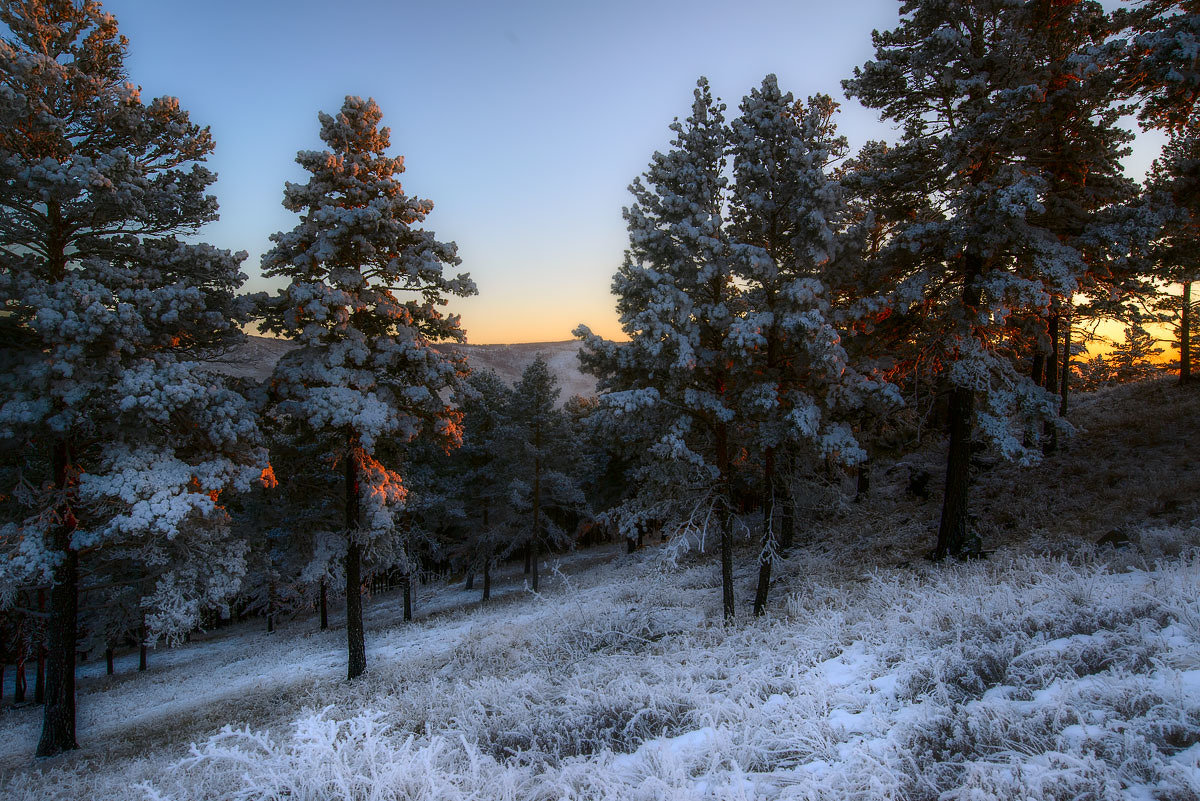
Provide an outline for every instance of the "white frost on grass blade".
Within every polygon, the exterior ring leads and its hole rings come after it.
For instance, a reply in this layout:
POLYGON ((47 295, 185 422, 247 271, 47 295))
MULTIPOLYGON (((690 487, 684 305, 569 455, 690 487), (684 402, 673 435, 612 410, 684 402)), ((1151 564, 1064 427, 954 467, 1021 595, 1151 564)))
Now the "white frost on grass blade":
POLYGON ((879 572, 842 578, 814 569, 820 558, 800 553, 784 563, 791 586, 786 615, 722 627, 707 564, 665 573, 633 558, 572 579, 573 588, 377 634, 373 670, 351 686, 324 676, 300 699, 283 695, 276 719, 201 736, 189 756, 168 748, 99 764, 85 760, 18 774, 0 788, 5 799, 102 798, 187 800, 208 798, 505 799, 937 799, 977 801, 1020 799, 1190 799, 1200 788, 1200 558, 1187 549, 1150 567, 1130 569, 1155 555, 1129 554, 1121 571, 1088 558, 1076 564, 1046 557, 999 555, 989 562, 879 572))

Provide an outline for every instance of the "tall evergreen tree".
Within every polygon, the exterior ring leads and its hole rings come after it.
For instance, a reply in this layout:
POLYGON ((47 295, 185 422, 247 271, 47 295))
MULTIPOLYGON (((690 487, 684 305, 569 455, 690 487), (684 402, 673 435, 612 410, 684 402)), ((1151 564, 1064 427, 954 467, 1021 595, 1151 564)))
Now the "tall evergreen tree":
POLYGON ((1192 363, 1196 357, 1192 350, 1192 342, 1196 337, 1194 318, 1195 302, 1192 293, 1192 284, 1200 278, 1200 130, 1192 128, 1173 134, 1160 157, 1153 166, 1147 188, 1151 203, 1167 208, 1167 219, 1153 250, 1157 276, 1161 281, 1180 284, 1180 296, 1167 295, 1158 304, 1176 323, 1179 358, 1179 382, 1186 385, 1192 381, 1192 363))
POLYGON ((833 117, 837 105, 823 94, 798 103, 781 91, 773 74, 742 100, 740 117, 732 122, 730 147, 734 176, 730 203, 733 233, 743 250, 737 275, 745 291, 745 316, 734 324, 735 339, 743 344, 736 368, 743 376, 736 384, 743 392, 737 403, 740 423, 749 429, 748 439, 763 457, 763 537, 754 612, 760 615, 765 609, 772 565, 778 551, 776 500, 791 497, 778 461, 801 448, 854 465, 866 458, 846 418, 891 388, 856 369, 842 346, 838 325, 849 327, 864 307, 834 309, 833 282, 857 265, 847 232, 850 217, 839 184, 826 173, 832 162, 846 151, 845 139, 837 136, 833 117))
POLYGON ((491 370, 473 371, 458 398, 458 404, 463 413, 463 445, 455 454, 460 495, 468 533, 461 545, 464 552, 462 559, 470 576, 479 571, 483 578, 482 599, 489 600, 491 585, 491 569, 497 556, 504 551, 507 544, 503 531, 511 510, 506 498, 507 476, 502 446, 508 412, 512 405, 511 398, 512 390, 491 370))
POLYGON ((1104 202, 1087 199, 1086 185, 1055 172, 1091 162, 1107 179, 1123 151, 1106 115, 1110 83, 1101 77, 1111 54, 1093 44, 1107 29, 1095 19, 1103 14, 1095 4, 1072 1, 1019 4, 1000 0, 905 0, 897 29, 873 34, 877 55, 844 84, 847 92, 904 126, 904 138, 889 158, 889 169, 901 172, 903 182, 923 188, 933 200, 937 215, 900 227, 886 247, 920 255, 914 274, 924 297, 912 307, 924 315, 930 355, 942 366, 941 375, 950 385, 950 430, 944 498, 935 557, 962 554, 968 543, 970 445, 976 422, 1006 457, 1027 461, 1037 459, 1020 435, 1036 417, 1057 421, 1057 406, 1050 395, 1017 371, 1007 351, 1006 326, 1016 310, 1049 318, 1056 299, 1070 299, 1085 283, 1095 257, 1090 246, 1117 247, 1104 225, 1085 231, 1104 202), (1083 118, 1071 132, 1079 138, 1047 145, 1041 119, 1049 100, 1062 104, 1059 122, 1075 112, 1083 118), (1038 33, 1053 10, 1055 32, 1075 31, 1074 39, 1038 33))
MULTIPOLYGON (((733 379, 731 330, 741 311, 741 291, 735 281, 736 250, 729 234, 725 208, 728 179, 724 173, 728 136, 721 104, 714 102, 707 81, 701 78, 695 91, 691 116, 670 126, 675 135, 668 153, 655 153, 645 174, 630 186, 635 202, 623 211, 631 239, 625 261, 612 282, 621 325, 629 343, 606 342, 582 325, 574 332, 586 342, 580 357, 585 370, 597 375, 606 405, 653 443, 646 472, 669 472, 673 505, 691 504, 684 516, 706 529, 711 519, 719 529, 724 617, 734 617, 732 499, 735 492, 733 379)), ((653 476, 641 476, 642 487, 653 487, 653 476)))
POLYGON ((271 382, 276 396, 275 413, 337 438, 336 456, 344 473, 344 525, 349 679, 366 670, 361 598, 363 554, 387 565, 400 547, 392 513, 405 496, 401 475, 373 457, 383 437, 402 443, 422 434, 442 439, 447 447, 457 444, 459 415, 438 394, 455 386, 466 371, 462 357, 432 348, 434 341, 465 339, 457 317, 440 311, 448 295, 467 296, 476 288, 465 273, 451 279, 443 271, 460 263, 454 244, 438 242, 432 233, 418 226, 432 209, 432 202, 405 195, 396 176, 403 171, 403 158, 387 156, 390 130, 377 126, 383 116, 374 100, 348 97, 336 117, 320 113, 321 137, 328 150, 299 152, 297 162, 313 175, 306 184, 286 184, 283 206, 302 215, 294 230, 273 235, 274 248, 263 257, 264 275, 289 279, 289 286, 261 306, 262 329, 294 340, 301 346, 280 359, 271 382))
POLYGON ((256 418, 246 402, 196 361, 237 340, 245 315, 233 295, 245 278, 238 270, 241 255, 179 240, 216 217, 216 199, 205 191, 216 177, 200 164, 214 147, 208 129, 193 124, 173 97, 144 103, 123 70, 127 46, 114 18, 92 0, 35 0, 0 4, 0 19, 7 29, 0 45, 0 378, 0 433, 23 442, 25 493, 5 493, 9 523, 0 539, 0 596, 25 581, 50 584, 45 719, 37 753, 43 757, 76 747, 74 679, 78 605, 87 584, 132 562, 146 581, 140 602, 155 632, 186 632, 204 606, 234 591, 243 566, 242 547, 232 539, 218 494, 230 487, 246 488, 266 468, 265 451, 257 447, 256 418))
POLYGON ((530 549, 532 590, 539 590, 539 559, 542 544, 564 545, 569 543, 571 531, 562 525, 563 520, 577 517, 586 511, 586 502, 579 479, 581 449, 567 415, 557 404, 561 389, 542 355, 538 354, 509 395, 509 407, 499 443, 507 469, 509 501, 517 511, 529 513, 527 521, 519 518, 513 546, 525 545, 530 549))
POLYGON ((1196 126, 1196 107, 1200 97, 1200 60, 1196 57, 1200 46, 1200 5, 1194 0, 1139 0, 1134 8, 1118 10, 1117 20, 1130 34, 1124 62, 1124 86, 1127 93, 1144 101, 1138 115, 1144 127, 1179 132, 1196 126))

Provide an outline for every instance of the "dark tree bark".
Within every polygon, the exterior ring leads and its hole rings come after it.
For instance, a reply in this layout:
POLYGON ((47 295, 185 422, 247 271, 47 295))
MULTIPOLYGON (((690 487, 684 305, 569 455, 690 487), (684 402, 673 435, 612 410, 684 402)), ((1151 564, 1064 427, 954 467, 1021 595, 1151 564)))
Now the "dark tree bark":
POLYGON ((870 486, 870 465, 868 461, 864 461, 858 468, 857 473, 857 477, 855 501, 859 502, 866 498, 869 494, 870 486))
POLYGON ((638 546, 638 542, 637 538, 632 536, 627 538, 627 554, 632 554, 636 552, 638 546))
POLYGON ((474 582, 475 574, 473 570, 467 570, 464 591, 471 591, 474 587, 474 582))
POLYGON ((482 601, 486 601, 490 599, 491 584, 490 563, 490 558, 484 562, 483 569, 483 582, 482 601))
POLYGON ((24 647, 23 645, 19 647, 23 650, 17 654, 15 665, 13 703, 15 704, 22 703, 26 700, 27 684, 26 669, 25 665, 27 656, 23 653, 24 647))
MULTIPOLYGON (((45 700, 45 677, 46 659, 45 636, 44 626, 39 623, 36 629, 35 645, 36 663, 34 698, 35 703, 43 704, 45 700)), ((37 589, 37 608, 40 613, 45 610, 45 589, 37 589)))
POLYGON ((769 589, 773 561, 777 545, 774 519, 776 502, 775 485, 775 452, 773 448, 767 448, 764 460, 764 486, 765 494, 762 513, 763 542, 759 557, 759 571, 753 610, 754 616, 761 616, 765 610, 769 589))
POLYGON ((1191 348, 1190 337, 1191 295, 1191 281, 1186 279, 1183 283, 1180 329, 1180 366, 1179 385, 1188 385, 1191 381, 1191 348))
POLYGON ((952 391, 950 403, 950 442, 946 470, 944 499, 934 559, 939 561, 948 556, 958 556, 962 554, 969 535, 968 529, 970 444, 974 406, 974 392, 968 388, 956 387, 952 391))
MULTIPOLYGON (((1056 310, 1051 312, 1050 323, 1051 351, 1047 358, 1046 365, 1045 388, 1052 393, 1058 394, 1059 388, 1058 368, 1059 364, 1059 346, 1061 315, 1056 310)), ((1047 422, 1044 427, 1043 453, 1048 454, 1053 453, 1057 448, 1058 442, 1057 427, 1047 422)), ((1057 300, 1054 300, 1054 308, 1057 309, 1057 300)))
MULTIPOLYGON (((78 554, 71 546, 71 536, 77 523, 69 508, 63 511, 63 520, 54 528, 53 547, 62 557, 54 571, 47 628, 48 653, 47 658, 46 690, 42 731, 36 752, 38 757, 47 757, 77 748, 75 702, 75 650, 77 641, 78 583, 78 554)), ((64 440, 55 444, 53 454, 54 481, 57 489, 66 492, 68 480, 68 445, 64 440)))
POLYGON ((114 648, 110 645, 105 648, 106 674, 110 676, 115 674, 114 648))
POLYGON ((351 442, 345 461, 345 520, 348 544, 345 559, 346 601, 348 656, 348 679, 353 680, 366 670, 365 644, 361 589, 361 551, 356 538, 359 524, 359 499, 357 443, 351 442))
MULTIPOLYGON (((539 591, 539 564, 540 516, 540 455, 534 458, 533 514, 533 528, 531 541, 532 563, 532 589, 535 594, 539 591)), ((540 454, 540 426, 536 426, 534 434, 534 447, 536 452, 540 454)))
POLYGON ((1046 358, 1046 354, 1039 346, 1034 354, 1031 375, 1033 382, 1038 386, 1042 386, 1044 382, 1044 374, 1046 358))
MULTIPOLYGON (((949 416, 950 442, 948 450, 943 503, 934 558, 939 561, 949 556, 961 556, 969 537, 969 523, 970 453, 975 397, 971 388, 955 386, 952 391, 948 410, 949 416)), ((981 269, 981 260, 976 254, 966 254, 968 259, 961 303, 967 313, 973 313, 982 300, 981 290, 975 284, 981 269)))
POLYGON ((1059 390, 1060 398, 1059 413, 1060 417, 1065 417, 1068 411, 1068 404, 1071 360, 1072 318, 1067 318, 1064 328, 1064 338, 1059 390))
POLYGON ((717 500, 724 505, 717 516, 720 526, 723 614, 726 624, 731 624, 735 616, 735 604, 733 578, 733 536, 729 518, 733 495, 730 477, 730 464, 728 450, 728 432, 725 423, 718 423, 715 428, 716 438, 716 457, 720 480, 720 491, 723 496, 717 500))
POLYGON ((319 603, 320 625, 320 630, 328 630, 328 624, 327 584, 325 578, 321 577, 319 587, 319 603))
POLYGON ((412 588, 411 573, 406 570, 402 578, 403 602, 403 622, 411 622, 413 619, 412 604, 412 588))
POLYGON ((144 620, 139 631, 139 663, 138 672, 145 672, 148 668, 148 648, 146 644, 147 634, 147 629, 144 620))

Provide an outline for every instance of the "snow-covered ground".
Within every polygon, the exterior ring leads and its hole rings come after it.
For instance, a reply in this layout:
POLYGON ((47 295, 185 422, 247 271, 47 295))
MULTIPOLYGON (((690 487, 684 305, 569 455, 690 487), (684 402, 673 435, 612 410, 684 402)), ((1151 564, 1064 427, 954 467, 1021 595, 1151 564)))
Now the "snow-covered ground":
POLYGON ((1200 555, 1162 556, 1161 545, 1196 539, 1195 529, 1162 531, 1146 537, 1146 548, 1068 559, 1001 553, 975 564, 864 571, 830 570, 820 557, 793 556, 791 590, 773 616, 721 626, 714 567, 704 562, 665 571, 650 554, 614 555, 611 564, 553 577, 548 591, 440 613, 416 624, 376 626, 369 637, 370 672, 362 681, 346 684, 340 631, 320 633, 301 623, 272 635, 247 630, 154 656, 154 670, 117 681, 91 680, 81 694, 81 752, 31 766, 28 757, 36 732, 36 712, 16 709, 0 717, 8 775, 0 793, 6 799, 86 798, 673 799, 708 798, 1185 799, 1200 792, 1200 555))
MULTIPOLYGON (((151 654, 151 671, 106 678, 92 664, 80 685, 80 751, 35 764, 31 757, 40 718, 33 707, 0 711, 0 799, 941 799, 945 801, 1200 799, 1200 546, 1194 496, 1195 468, 1177 461, 1173 443, 1161 442, 1156 458, 1175 476, 1178 503, 1131 498, 1126 505, 1142 522, 1082 513, 1054 528, 1054 513, 1030 523, 1044 500, 1025 496, 1042 484, 993 469, 979 477, 981 509, 1001 509, 1003 486, 1031 488, 1011 492, 1007 507, 1025 530, 1024 539, 997 528, 987 561, 932 566, 914 555, 927 548, 930 513, 937 502, 905 499, 900 478, 880 470, 870 503, 836 505, 779 570, 768 615, 758 620, 742 613, 732 627, 720 621, 719 571, 710 557, 691 556, 672 567, 652 548, 626 556, 617 545, 568 555, 537 597, 523 589, 518 569, 503 576, 494 603, 481 607, 459 584, 422 587, 417 598, 418 622, 400 623, 399 597, 373 598, 367 605, 369 672, 357 682, 345 682, 344 631, 318 632, 311 620, 293 622, 269 636, 256 625, 213 633, 208 640, 151 654), (1095 546, 1082 534, 1118 524, 1133 542, 1122 549, 1095 546)), ((1157 427, 1186 423, 1197 401, 1170 407, 1183 415, 1168 421, 1147 393, 1162 387, 1083 400, 1078 418, 1106 442, 1128 436, 1130 450, 1149 435, 1128 427, 1108 425, 1135 401, 1157 427)), ((1043 468, 1044 481, 1067 476, 1098 447, 1083 435, 1043 468)), ((739 553, 738 600, 746 604, 753 593, 753 551, 739 553)), ((1107 500, 1108 481, 1057 487, 1107 500)), ((1124 466, 1095 464, 1097 470, 1123 475, 1124 466)), ((1181 403, 1168 391, 1157 403, 1181 403)))

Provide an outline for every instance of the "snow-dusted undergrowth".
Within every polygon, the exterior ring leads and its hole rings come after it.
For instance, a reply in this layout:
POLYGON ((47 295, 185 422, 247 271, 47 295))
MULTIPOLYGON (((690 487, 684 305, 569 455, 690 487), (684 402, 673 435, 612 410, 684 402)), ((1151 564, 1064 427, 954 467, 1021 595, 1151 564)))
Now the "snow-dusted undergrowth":
POLYGON ((802 554, 789 564, 791 592, 775 617, 720 626, 710 564, 663 573, 643 557, 603 569, 624 577, 603 583, 595 575, 543 597, 379 634, 371 672, 355 685, 325 680, 272 725, 230 728, 199 739, 186 754, 170 750, 96 763, 85 760, 12 775, 0 793, 4 798, 319 799, 618 799, 765 798, 830 799, 1196 799, 1200 789, 1200 555, 1179 545, 1196 542, 1200 530, 1179 528, 1145 533, 1144 548, 1066 560, 1004 553, 980 563, 824 577, 802 554))

